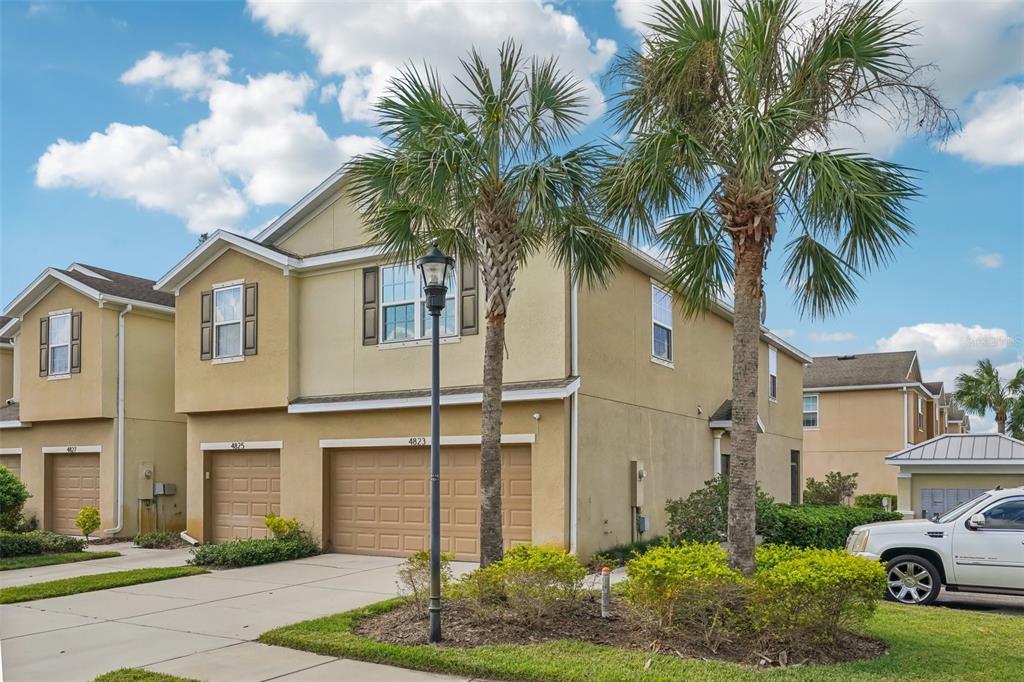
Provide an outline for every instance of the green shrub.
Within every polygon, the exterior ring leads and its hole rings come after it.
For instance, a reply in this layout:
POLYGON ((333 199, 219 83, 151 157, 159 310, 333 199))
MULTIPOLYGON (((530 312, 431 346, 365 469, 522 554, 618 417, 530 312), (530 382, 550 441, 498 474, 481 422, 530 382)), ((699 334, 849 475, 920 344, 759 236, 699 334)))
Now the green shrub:
POLYGON ((0 530, 7 531, 18 531, 22 523, 22 511, 25 503, 30 496, 26 487, 7 467, 0 465, 0 530))
POLYGON ((815 550, 783 544, 764 544, 757 547, 755 553, 755 566, 757 571, 766 570, 774 567, 782 562, 804 557, 807 552, 815 550))
POLYGON ((87 506, 81 508, 75 519, 75 525, 88 540, 90 535, 99 528, 101 521, 99 512, 95 507, 87 506))
POLYGON ((847 504, 857 488, 857 473, 845 474, 838 472, 828 472, 823 482, 819 482, 812 478, 807 478, 802 500, 805 504, 824 505, 842 505, 847 504))
POLYGON ((842 549, 850 532, 855 526, 881 521, 902 519, 902 514, 876 509, 865 509, 834 506, 796 505, 776 505, 771 521, 762 529, 765 543, 774 544, 786 544, 798 547, 808 547, 824 549, 842 549))
MULTIPOLYGON (((685 499, 668 500, 665 507, 668 518, 667 525, 670 539, 674 542, 684 540, 703 543, 724 541, 726 537, 728 509, 728 480, 720 475, 705 482, 704 487, 693 492, 685 499)), ((772 498, 758 489, 755 507, 758 529, 770 520, 775 504, 772 498)))
POLYGON ((82 551, 86 545, 85 541, 79 538, 69 537, 46 531, 35 531, 19 533, 0 531, 0 557, 8 558, 18 556, 57 553, 66 553, 82 551))
MULTIPOLYGON (((398 585, 400 593, 409 596, 415 601, 425 605, 429 599, 430 585, 430 551, 420 551, 407 558, 398 568, 398 585)), ((453 578, 451 563, 454 559, 454 554, 442 552, 440 559, 440 574, 442 590, 446 590, 450 585, 453 578)))
POLYGON ((749 611, 753 627, 763 641, 769 641, 793 654, 824 644, 834 644, 841 632, 851 630, 860 631, 869 617, 873 614, 886 588, 885 570, 880 563, 847 554, 840 550, 804 550, 802 555, 759 570, 755 573, 749 611))
POLYGON ((296 519, 282 517, 270 512, 265 517, 265 525, 271 532, 275 538, 282 539, 291 539, 298 536, 303 532, 300 524, 296 519))
POLYGON ((140 533, 133 538, 133 543, 138 547, 154 549, 166 549, 175 548, 181 546, 183 542, 177 533, 166 531, 156 531, 154 532, 140 533))
POLYGON ((667 538, 656 536, 649 539, 611 547, 594 554, 586 564, 591 571, 599 571, 604 567, 613 568, 624 565, 632 558, 647 551, 652 547, 658 546, 670 542, 667 538))
POLYGON ((897 509, 897 495, 878 493, 870 493, 856 496, 855 501, 855 506, 859 508, 884 509, 883 500, 888 498, 889 502, 888 510, 893 511, 897 509))
POLYGON ((257 565, 301 558, 319 553, 320 549, 318 545, 306 532, 299 536, 283 540, 276 538, 246 539, 236 539, 220 544, 204 545, 194 548, 188 563, 199 566, 238 567, 257 565))

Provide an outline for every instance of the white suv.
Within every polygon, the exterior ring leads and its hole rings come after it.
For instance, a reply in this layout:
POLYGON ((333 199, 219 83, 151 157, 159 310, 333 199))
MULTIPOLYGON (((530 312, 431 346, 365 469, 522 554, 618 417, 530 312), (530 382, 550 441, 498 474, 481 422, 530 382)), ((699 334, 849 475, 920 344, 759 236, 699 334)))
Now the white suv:
POLYGON ((853 528, 846 547, 848 553, 886 563, 888 581, 887 599, 907 604, 928 604, 935 600, 943 586, 950 591, 983 592, 1024 596, 1024 487, 990 490, 932 520, 910 520, 874 523, 853 528))

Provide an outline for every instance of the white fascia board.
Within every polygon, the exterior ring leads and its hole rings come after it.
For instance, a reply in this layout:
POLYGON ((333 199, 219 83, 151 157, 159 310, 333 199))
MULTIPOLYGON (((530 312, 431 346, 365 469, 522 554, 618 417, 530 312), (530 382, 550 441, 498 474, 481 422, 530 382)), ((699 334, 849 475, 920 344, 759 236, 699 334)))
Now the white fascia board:
MULTIPOLYGON (((357 411, 426 407, 430 405, 430 395, 405 398, 375 399, 341 402, 304 403, 288 405, 288 413, 311 413, 357 411)), ((565 387, 540 389, 510 390, 503 391, 502 402, 519 402, 537 400, 549 400, 564 399, 578 391, 581 379, 578 378, 565 387)), ((483 396, 482 391, 451 395, 441 395, 440 400, 441 406, 454 405, 477 404, 482 402, 483 396)))
POLYGON ((243 441, 221 442, 206 442, 200 443, 200 451, 206 451, 239 450, 266 450, 281 449, 283 446, 283 441, 278 440, 274 441, 243 441))
POLYGON ((129 298, 106 294, 100 294, 100 301, 113 303, 119 305, 130 305, 134 308, 143 309, 167 314, 173 316, 175 313, 175 308, 129 298))
POLYGON ((96 301, 100 301, 100 292, 54 268, 47 268, 4 309, 3 314, 10 317, 21 317, 43 294, 38 294, 39 289, 46 287, 47 293, 58 282, 62 283, 96 301), (32 305, 24 305, 27 300, 32 300, 32 305))
POLYGON ((16 333, 17 329, 20 325, 21 321, 20 317, 14 317, 6 324, 0 327, 0 337, 9 337, 16 333))
POLYGON ((41 448, 42 454, 59 454, 63 453, 82 454, 95 454, 103 452, 101 445, 63 445, 61 446, 45 446, 41 448))
POLYGON ((1004 460, 1005 464, 994 461, 937 461, 933 463, 928 463, 916 461, 903 461, 887 462, 887 464, 900 467, 900 472, 911 475, 915 473, 964 475, 969 474, 1024 474, 1024 460, 1004 460))
POLYGON ((0 349, 12 349, 13 351, 14 345, 12 341, 4 341, 0 340, 0 349))
POLYGON ((922 384, 915 382, 899 382, 901 383, 855 385, 831 387, 803 387, 803 394, 811 394, 829 392, 835 392, 865 390, 900 389, 911 388, 919 390, 929 397, 936 398, 922 384))
POLYGON ((340 168, 329 176, 315 188, 308 193, 255 236, 255 241, 264 242, 289 222, 323 194, 332 188, 342 175, 340 168))
MULTIPOLYGON (((326 439, 321 439, 318 446, 323 449, 332 448, 396 447, 422 447, 430 444, 429 436, 416 436, 412 437, 358 438, 326 439)), ((441 436, 441 446, 480 445, 482 441, 481 435, 464 435, 462 436, 441 436)), ((524 434, 501 434, 501 444, 533 444, 536 440, 536 435, 531 433, 524 434)))
POLYGON ((109 278, 85 266, 78 263, 73 263, 67 267, 66 270, 78 272, 94 278, 108 281, 112 281, 109 278))
MULTIPOLYGON (((153 288, 159 291, 171 293, 184 282, 179 282, 193 271, 201 269, 206 263, 206 258, 214 250, 229 245, 241 251, 266 262, 285 268, 296 267, 298 260, 224 230, 217 230, 205 241, 179 262, 160 279, 156 283, 153 288)), ((218 251, 218 255, 223 251, 218 251)))
MULTIPOLYGON (((722 429, 731 431, 732 427, 732 420, 714 420, 709 422, 709 428, 714 429, 722 429)), ((757 425, 761 432, 762 433, 766 433, 766 427, 760 416, 758 414, 757 421, 757 425)))
POLYGON ((369 246, 338 252, 300 258, 295 268, 299 272, 341 264, 351 263, 380 257, 383 252, 382 248, 378 246, 369 246))
POLYGON ((8 420, 4 421, 0 421, 0 429, 7 429, 24 428, 31 427, 32 423, 30 422, 24 422, 17 420, 8 420))
POLYGON ((0 447, 0 455, 22 455, 22 448, 18 447, 0 447))

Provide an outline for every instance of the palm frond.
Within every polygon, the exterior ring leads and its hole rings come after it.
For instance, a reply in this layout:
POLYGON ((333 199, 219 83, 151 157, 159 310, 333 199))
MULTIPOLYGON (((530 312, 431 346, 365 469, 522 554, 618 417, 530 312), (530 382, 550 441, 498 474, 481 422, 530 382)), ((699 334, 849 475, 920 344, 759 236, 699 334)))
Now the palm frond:
POLYGON ((859 274, 852 266, 806 232, 793 240, 786 247, 787 256, 784 268, 784 276, 795 294, 796 301, 801 314, 813 319, 822 318, 845 311, 858 299, 853 279, 859 274))
POLYGON ((734 280, 735 270, 732 249, 716 215, 703 208, 674 216, 660 226, 659 237, 669 256, 667 286, 675 293, 684 313, 691 316, 707 310, 716 299, 725 299, 725 293, 734 280))
POLYGON ((608 282, 613 272, 623 263, 624 247, 622 242, 586 211, 574 207, 563 210, 560 220, 549 225, 546 238, 553 259, 559 266, 570 273, 574 282, 580 282, 589 287, 602 286, 608 282))
POLYGON ((529 101, 526 119, 530 143, 535 153, 550 154, 552 144, 568 142, 571 136, 582 124, 586 99, 580 80, 558 70, 556 58, 542 60, 533 59, 528 80, 529 101))

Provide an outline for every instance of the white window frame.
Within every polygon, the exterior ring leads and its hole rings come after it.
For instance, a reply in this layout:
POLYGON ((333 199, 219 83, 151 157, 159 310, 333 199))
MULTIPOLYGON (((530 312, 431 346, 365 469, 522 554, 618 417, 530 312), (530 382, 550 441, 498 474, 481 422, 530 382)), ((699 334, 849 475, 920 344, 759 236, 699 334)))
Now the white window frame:
POLYGON ((223 360, 239 358, 243 358, 245 305, 244 294, 244 283, 238 283, 213 288, 212 315, 212 359, 217 360, 223 360), (217 296, 221 293, 234 289, 239 291, 239 316, 238 320, 222 321, 217 321, 217 296), (224 326, 237 324, 239 328, 239 339, 237 353, 226 354, 222 355, 218 354, 218 327, 224 326))
POLYGON ((769 345, 768 350, 768 386, 769 400, 772 402, 778 402, 778 371, 777 367, 778 357, 777 349, 769 345))
MULTIPOLYGON (((378 266, 378 300, 380 301, 378 338, 381 346, 409 344, 417 344, 422 341, 430 339, 431 332, 426 328, 424 311, 426 299, 420 274, 414 266, 398 264, 378 266), (385 308, 402 306, 412 304, 414 309, 414 329, 412 338, 385 340, 385 308), (409 268, 412 272, 414 284, 414 295, 412 299, 406 299, 384 303, 384 271, 391 268, 409 268)), ((460 334, 459 311, 457 303, 459 288, 459 272, 453 268, 452 276, 453 282, 446 294, 446 310, 450 308, 454 316, 454 332, 450 334, 441 333, 441 340, 458 338, 460 334)))
POLYGON ((917 430, 921 432, 925 432, 925 417, 924 398, 921 396, 917 396, 917 430))
POLYGON ((50 377, 56 377, 65 378, 70 376, 71 370, 71 350, 72 326, 72 312, 69 308, 69 310, 55 311, 48 314, 47 335, 47 351, 48 355, 47 362, 47 375, 50 377), (52 343, 53 333, 53 321, 60 318, 67 318, 67 343, 57 344, 52 343), (63 372, 53 372, 53 354, 54 348, 67 347, 67 370, 63 372))
POLYGON ((652 362, 670 367, 674 367, 674 325, 672 324, 673 316, 673 299, 671 293, 666 289, 652 281, 651 286, 651 350, 650 358, 652 362), (660 292, 668 297, 670 320, 669 324, 657 321, 654 314, 655 308, 655 292, 660 292), (668 354, 667 358, 656 354, 655 349, 655 327, 659 327, 668 331, 668 343, 667 348, 668 354))
POLYGON ((815 422, 814 426, 803 425, 803 430, 808 431, 815 431, 820 429, 820 394, 811 394, 809 395, 804 395, 802 401, 802 425, 803 421, 804 415, 811 414, 812 412, 804 409, 803 401, 809 398, 813 398, 815 402, 815 408, 812 413, 815 415, 815 422))

